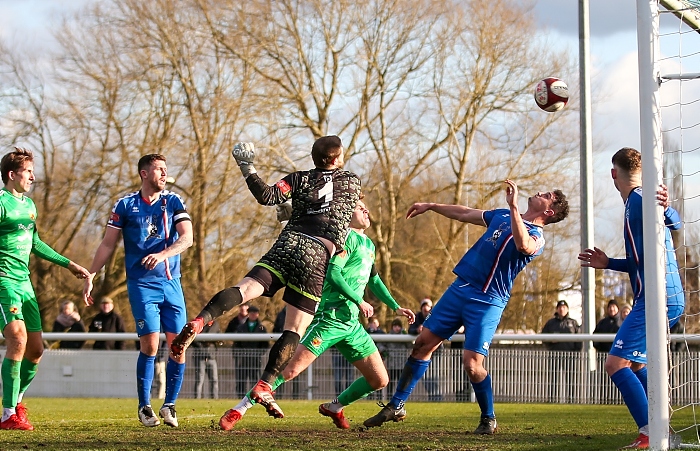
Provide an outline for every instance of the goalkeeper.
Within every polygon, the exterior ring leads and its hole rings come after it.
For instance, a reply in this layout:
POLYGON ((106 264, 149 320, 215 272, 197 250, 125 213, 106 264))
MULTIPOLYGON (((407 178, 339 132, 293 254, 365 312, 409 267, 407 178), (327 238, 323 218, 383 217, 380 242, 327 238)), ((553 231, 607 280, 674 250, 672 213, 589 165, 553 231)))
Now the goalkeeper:
POLYGON ((204 326, 211 323, 237 306, 260 296, 270 297, 284 287, 283 299, 288 305, 283 333, 270 350, 268 361, 260 379, 251 392, 254 399, 265 407, 271 416, 280 417, 284 416, 273 398, 271 386, 293 356, 302 335, 311 321, 321 298, 323 283, 330 258, 343 249, 351 217, 360 195, 360 180, 355 174, 341 169, 344 164, 344 151, 341 140, 336 136, 324 136, 313 143, 311 155, 316 168, 306 171, 298 171, 288 175, 272 186, 267 185, 257 174, 253 165, 254 155, 253 143, 237 143, 232 152, 251 192, 261 205, 280 205, 292 199, 292 211, 288 222, 271 248, 239 283, 216 294, 192 322, 187 323, 171 345, 173 356, 181 355, 204 326))
MULTIPOLYGON (((388 291, 374 268, 375 245, 364 232, 370 225, 369 213, 363 202, 359 201, 352 215, 349 234, 343 252, 331 259, 323 290, 322 300, 312 322, 289 364, 272 385, 273 390, 286 381, 293 379, 310 366, 322 353, 334 345, 364 375, 356 380, 332 402, 324 403, 319 406, 319 413, 332 419, 338 428, 347 430, 350 426, 342 411, 344 407, 386 386, 389 378, 380 354, 374 342, 358 320, 360 312, 366 317, 373 316, 373 306, 362 299, 366 285, 384 303, 399 314, 407 317, 410 324, 414 322, 416 316, 411 310, 401 308, 388 291)), ((225 413, 219 423, 222 429, 230 431, 253 404, 249 395, 244 397, 239 404, 225 413)))

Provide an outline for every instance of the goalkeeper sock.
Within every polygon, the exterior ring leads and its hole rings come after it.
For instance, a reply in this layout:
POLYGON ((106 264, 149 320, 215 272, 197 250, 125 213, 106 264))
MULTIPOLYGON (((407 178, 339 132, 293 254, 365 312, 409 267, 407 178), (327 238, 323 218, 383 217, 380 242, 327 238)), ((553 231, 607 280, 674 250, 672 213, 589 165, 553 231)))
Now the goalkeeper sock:
POLYGON ((239 287, 229 287, 219 292, 213 296, 207 304, 197 316, 203 319, 205 325, 207 325, 243 302, 243 298, 239 287))
POLYGON ((22 395, 24 394, 33 380, 37 373, 38 363, 33 362, 25 358, 22 360, 20 368, 20 382, 19 389, 20 397, 18 398, 18 402, 21 402, 22 395))
POLYGON ((648 397, 647 384, 647 367, 645 366, 640 369, 639 370, 634 372, 635 376, 638 378, 642 385, 644 390, 648 397))
POLYGON ((137 375, 137 391, 139 403, 139 409, 147 405, 150 405, 150 393, 154 374, 155 356, 149 356, 141 352, 140 351, 137 360, 136 377, 137 375))
POLYGON ((266 382, 272 386, 276 378, 284 369, 293 356, 296 349, 300 341, 300 336, 293 331, 285 330, 280 337, 270 349, 268 361, 261 377, 262 381, 266 382))
POLYGON ((163 405, 174 404, 177 399, 183 383, 185 368, 185 363, 179 363, 170 358, 169 357, 166 366, 166 392, 163 405))
POLYGON ((364 376, 357 379, 338 396, 337 401, 344 406, 350 405, 352 403, 367 396, 375 391, 366 380, 364 376))
POLYGON ((642 384, 630 368, 623 368, 611 375, 611 379, 621 393, 622 397, 639 429, 648 424, 648 401, 642 384))
POLYGON ((20 381, 20 370, 21 362, 12 360, 4 357, 0 369, 0 373, 2 381, 3 398, 2 403, 5 409, 11 408, 14 409, 17 404, 17 398, 19 393, 20 381))
POLYGON ((396 390, 389 403, 389 405, 396 409, 401 408, 411 394, 418 382, 423 376, 427 370, 432 360, 418 360, 411 356, 409 356, 402 371, 396 390))
POLYGON ((491 379, 490 374, 487 373, 486 378, 480 382, 476 382, 470 381, 474 390, 475 396, 481 411, 481 417, 495 418, 493 395, 491 379))

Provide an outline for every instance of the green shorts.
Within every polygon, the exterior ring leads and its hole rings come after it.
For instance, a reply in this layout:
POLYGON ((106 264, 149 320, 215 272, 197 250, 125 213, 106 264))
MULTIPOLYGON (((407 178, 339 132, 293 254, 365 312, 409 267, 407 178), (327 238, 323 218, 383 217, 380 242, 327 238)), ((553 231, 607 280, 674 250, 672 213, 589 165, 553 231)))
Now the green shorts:
POLYGON ((11 280, 0 277, 0 327, 3 331, 6 325, 15 320, 20 320, 24 321, 27 332, 42 332, 41 318, 38 303, 30 280, 22 281, 11 280))
POLYGON ((335 345, 338 350, 350 363, 367 357, 378 351, 376 345, 368 333, 358 321, 354 320, 350 323, 336 319, 334 310, 317 312, 300 343, 318 357, 329 348, 335 345))

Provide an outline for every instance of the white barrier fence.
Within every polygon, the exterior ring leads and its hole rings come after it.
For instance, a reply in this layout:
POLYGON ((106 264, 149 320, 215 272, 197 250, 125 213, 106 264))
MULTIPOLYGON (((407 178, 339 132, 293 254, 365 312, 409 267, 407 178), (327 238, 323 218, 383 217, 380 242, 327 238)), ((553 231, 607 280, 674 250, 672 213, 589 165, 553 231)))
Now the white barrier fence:
MULTIPOLYGON (((603 369, 606 353, 546 351, 539 338, 563 341, 611 341, 614 335, 496 335, 490 354, 485 363, 492 376, 496 402, 544 403, 619 404, 622 400, 603 369), (523 341, 527 344, 504 344, 523 341)), ((135 369, 138 351, 46 350, 36 378, 29 389, 28 396, 55 397, 135 397, 136 391, 135 369)), ((230 342, 273 341, 280 334, 203 334, 197 341, 229 342, 222 347, 190 348, 187 353, 187 367, 181 397, 194 398, 199 394, 196 386, 200 384, 200 396, 238 399, 257 379, 267 359, 268 349, 231 349, 230 342)), ((278 390, 279 399, 332 399, 359 375, 358 371, 344 360, 334 349, 322 356, 304 373, 278 390)), ((412 396, 413 401, 472 401, 471 389, 462 366, 462 351, 448 343, 434 357, 430 368, 412 396)), ((372 335, 384 355, 392 380, 383 393, 373 395, 373 399, 387 399, 391 394, 404 362, 410 351, 411 335, 372 335)), ((699 365, 695 366, 682 365, 671 375, 675 385, 683 389, 674 392, 673 404, 682 404, 698 398, 699 365)), ((136 340, 136 334, 60 334, 46 333, 46 340, 76 340, 113 339, 136 340)), ((681 356, 686 360, 700 362, 700 353, 684 352, 681 356)), ((153 396, 158 397, 159 378, 157 376, 153 396)), ((461 342, 464 337, 456 336, 454 342, 461 342)), ((680 358, 682 353, 674 353, 674 358, 680 358)))

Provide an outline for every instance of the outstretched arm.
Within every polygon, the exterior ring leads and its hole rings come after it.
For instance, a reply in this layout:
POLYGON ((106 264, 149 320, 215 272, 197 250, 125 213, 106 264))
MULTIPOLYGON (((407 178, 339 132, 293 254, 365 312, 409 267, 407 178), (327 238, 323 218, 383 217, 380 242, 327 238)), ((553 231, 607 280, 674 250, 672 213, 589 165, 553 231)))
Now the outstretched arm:
POLYGON ((383 282, 379 275, 375 272, 373 267, 373 275, 370 279, 368 285, 371 292, 382 302, 397 313, 408 318, 409 325, 415 323, 415 314, 411 309, 402 308, 392 296, 383 282))
POLYGON ((428 211, 433 211, 448 218, 477 225, 485 226, 486 224, 483 218, 484 210, 476 209, 465 206, 449 204, 427 203, 414 203, 409 209, 406 216, 407 219, 415 217, 428 211))

